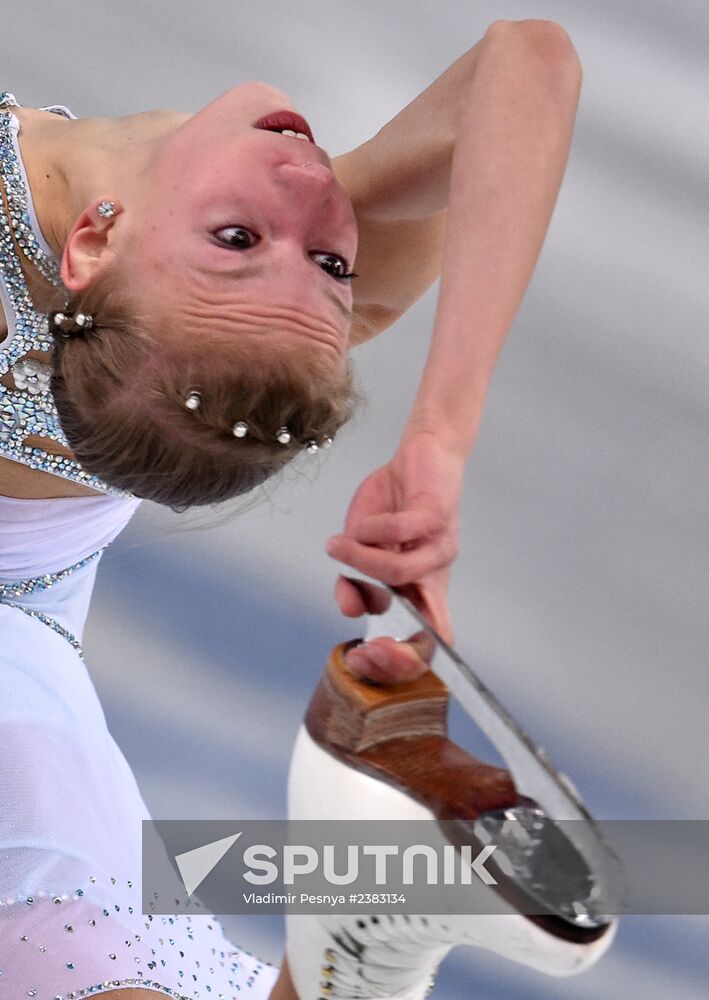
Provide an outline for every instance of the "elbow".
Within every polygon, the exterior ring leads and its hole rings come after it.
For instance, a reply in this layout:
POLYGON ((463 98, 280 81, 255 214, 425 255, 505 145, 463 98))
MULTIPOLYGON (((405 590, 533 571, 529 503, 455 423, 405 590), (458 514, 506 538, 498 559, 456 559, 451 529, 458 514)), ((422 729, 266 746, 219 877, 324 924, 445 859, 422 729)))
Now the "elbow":
POLYGON ((549 20, 535 19, 517 21, 505 20, 497 20, 488 27, 485 36, 489 43, 498 46, 513 47, 530 52, 547 67, 580 86, 582 71, 580 58, 566 30, 559 23, 549 20))

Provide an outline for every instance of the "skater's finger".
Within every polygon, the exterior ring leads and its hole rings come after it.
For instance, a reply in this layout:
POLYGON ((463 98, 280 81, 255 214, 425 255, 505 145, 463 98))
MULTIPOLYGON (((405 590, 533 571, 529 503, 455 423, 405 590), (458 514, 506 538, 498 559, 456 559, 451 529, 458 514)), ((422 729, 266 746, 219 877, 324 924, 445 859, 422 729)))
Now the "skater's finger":
POLYGON ((385 589, 369 583, 340 575, 335 586, 335 597, 343 614, 349 617, 356 617, 366 614, 381 614, 388 609, 391 603, 391 597, 385 589))
MULTIPOLYGON (((442 512, 429 508, 422 508, 403 511, 374 514, 362 519, 348 531, 344 535, 358 542, 370 545, 400 544, 418 541, 437 534, 444 530, 447 522, 442 512)), ((329 541, 334 541, 343 536, 335 534, 329 541)))
POLYGON ((456 556, 454 540, 446 535, 413 549, 402 551, 395 551, 365 545, 345 536, 338 536, 327 545, 328 553, 339 561, 349 565, 367 575, 393 586, 402 586, 417 580, 434 571, 449 565, 456 556))
POLYGON ((411 641, 399 642, 389 637, 379 637, 361 645, 356 646, 347 652, 345 660, 352 673, 357 677, 380 683, 399 683, 416 680, 428 670, 434 644, 426 632, 422 632, 412 636, 411 641))

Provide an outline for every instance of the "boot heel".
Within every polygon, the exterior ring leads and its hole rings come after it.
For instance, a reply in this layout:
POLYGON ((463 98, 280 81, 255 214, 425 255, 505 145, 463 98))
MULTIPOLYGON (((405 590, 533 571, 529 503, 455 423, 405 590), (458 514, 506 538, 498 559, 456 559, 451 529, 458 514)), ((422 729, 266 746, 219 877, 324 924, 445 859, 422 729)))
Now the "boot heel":
MULTIPOLYGON (((391 687, 353 679, 343 658, 352 642, 334 648, 296 739, 289 773, 288 807, 289 819, 474 820, 481 815, 535 805, 518 793, 508 771, 481 762, 447 739, 448 690, 431 672, 416 681, 391 687)), ((293 982, 301 1000, 387 998, 391 1000, 422 1000, 430 992, 437 967, 453 946, 464 943, 488 949, 533 968, 561 977, 588 969, 606 951, 615 934, 617 920, 594 930, 568 928, 563 921, 523 915, 510 904, 508 913, 489 915, 374 916, 342 915, 286 915, 286 949, 293 982)))

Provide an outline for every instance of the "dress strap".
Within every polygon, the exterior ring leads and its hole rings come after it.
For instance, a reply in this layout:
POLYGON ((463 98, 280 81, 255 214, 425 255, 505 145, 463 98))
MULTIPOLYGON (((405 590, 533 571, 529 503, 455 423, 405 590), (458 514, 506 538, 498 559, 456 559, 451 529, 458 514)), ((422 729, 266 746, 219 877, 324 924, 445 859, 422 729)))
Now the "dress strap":
POLYGON ((31 195, 29 183, 22 157, 18 138, 20 127, 17 117, 8 111, 0 114, 0 172, 4 184, 8 210, 8 220, 17 246, 30 263, 56 288, 62 285, 59 270, 59 262, 44 238, 38 240, 39 225, 31 195))
MULTIPOLYGON (((0 295, 7 321, 8 333, 0 351, 0 375, 9 372, 13 376, 16 389, 0 387, 0 452, 12 441, 32 436, 50 439, 63 446, 68 446, 49 393, 51 370, 48 365, 23 357, 28 350, 51 351, 52 343, 45 316, 35 309, 20 261, 18 250, 52 283, 61 285, 58 264, 50 249, 42 247, 33 226, 36 216, 18 142, 19 122, 13 113, 0 111, 0 175, 5 193, 6 203, 0 212, 0 251, 0 295)), ((18 106, 13 94, 1 93, 0 106, 18 106)), ((55 455, 53 471, 59 471, 67 459, 55 455)), ((39 448, 35 449, 38 464, 44 457, 39 448)))
MULTIPOLYGON (((0 198, 0 299, 7 322, 8 334, 0 343, 0 376, 11 374, 15 384, 9 387, 0 381, 0 456, 87 486, 102 493, 118 497, 129 497, 127 493, 109 486, 98 477, 85 471, 76 460, 24 443, 30 437, 47 439, 67 448, 68 442, 62 430, 50 389, 51 370, 48 364, 26 358, 29 351, 50 352, 54 346, 46 315, 35 308, 22 265, 22 255, 51 283, 61 288, 58 260, 41 233, 19 144, 20 121, 9 109, 20 106, 12 93, 0 91, 0 185, 4 190, 4 198, 0 198)), ((76 117, 60 104, 43 109, 68 117, 76 117)))
POLYGON ((60 116, 70 120, 77 120, 77 116, 72 113, 70 109, 63 105, 59 104, 54 104, 39 108, 39 110, 49 112, 60 116))

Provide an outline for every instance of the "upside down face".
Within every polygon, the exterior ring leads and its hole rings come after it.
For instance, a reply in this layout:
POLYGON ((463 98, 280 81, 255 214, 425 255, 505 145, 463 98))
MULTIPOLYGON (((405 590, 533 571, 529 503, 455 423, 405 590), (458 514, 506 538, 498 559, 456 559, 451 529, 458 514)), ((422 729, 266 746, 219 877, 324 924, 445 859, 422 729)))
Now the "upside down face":
POLYGON ((345 364, 353 294, 347 275, 352 269, 357 248, 357 229, 352 204, 332 172, 329 156, 312 141, 309 128, 283 93, 259 82, 233 88, 186 121, 159 144, 144 174, 135 180, 132 194, 126 201, 123 230, 134 289, 183 322, 171 326, 192 338, 217 330, 272 346, 300 344, 304 352, 324 352, 337 367, 345 364))

